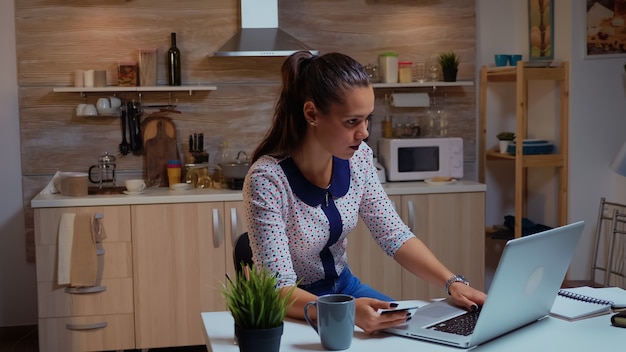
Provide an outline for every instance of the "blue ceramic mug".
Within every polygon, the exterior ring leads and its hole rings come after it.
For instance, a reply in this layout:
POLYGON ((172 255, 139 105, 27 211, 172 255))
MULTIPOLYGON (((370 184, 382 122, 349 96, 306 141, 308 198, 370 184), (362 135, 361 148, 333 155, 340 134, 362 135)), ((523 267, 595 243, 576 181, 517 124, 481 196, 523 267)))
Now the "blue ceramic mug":
POLYGON ((316 301, 307 302, 304 308, 304 316, 309 325, 315 329, 319 336, 323 347, 329 350, 344 350, 349 348, 351 344, 354 332, 355 316, 355 297, 343 294, 329 294, 318 297, 316 301), (310 306, 316 306, 317 310, 317 322, 310 318, 308 311, 310 306))
POLYGON ((517 63, 522 60, 522 55, 520 54, 513 54, 515 55, 510 55, 510 65, 513 66, 517 66, 517 63))
POLYGON ((497 67, 507 66, 508 63, 510 59, 511 55, 501 54, 497 54, 493 57, 495 57, 495 63, 497 67))

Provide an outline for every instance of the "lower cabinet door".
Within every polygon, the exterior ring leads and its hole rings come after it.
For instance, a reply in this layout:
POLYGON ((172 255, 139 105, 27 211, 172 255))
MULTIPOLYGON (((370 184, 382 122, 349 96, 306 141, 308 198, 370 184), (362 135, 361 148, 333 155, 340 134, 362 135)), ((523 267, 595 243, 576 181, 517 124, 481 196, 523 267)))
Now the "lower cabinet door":
MULTIPOLYGON (((456 274, 462 275, 477 289, 484 290, 484 263, 485 199, 484 192, 467 192, 465 193, 453 193, 410 195, 402 195, 402 216, 406 224, 411 227, 416 236, 423 241, 440 261, 456 274)), ((406 270, 402 269, 402 299, 430 299, 444 297, 443 289, 417 278, 406 270)))
POLYGON ((39 319, 39 352, 90 351, 105 351, 131 349, 135 349, 134 319, 132 314, 121 314, 117 315, 108 315, 73 317, 39 319))
POLYGON ((132 206, 133 265, 136 348, 146 348, 200 345, 205 343, 201 313, 207 311, 224 310, 224 302, 219 290, 221 283, 225 281, 226 270, 224 208, 223 201, 203 203, 151 204, 132 206))

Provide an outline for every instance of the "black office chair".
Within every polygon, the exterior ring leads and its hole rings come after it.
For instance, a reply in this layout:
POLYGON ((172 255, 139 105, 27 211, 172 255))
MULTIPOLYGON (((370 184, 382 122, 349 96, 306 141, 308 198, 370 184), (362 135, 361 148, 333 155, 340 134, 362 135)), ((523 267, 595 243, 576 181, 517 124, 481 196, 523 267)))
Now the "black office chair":
POLYGON ((252 257, 252 252, 249 244, 249 240, 248 233, 244 232, 236 239, 235 244, 233 250, 233 259, 235 268, 238 275, 242 269, 242 265, 246 265, 250 266, 253 264, 252 257))

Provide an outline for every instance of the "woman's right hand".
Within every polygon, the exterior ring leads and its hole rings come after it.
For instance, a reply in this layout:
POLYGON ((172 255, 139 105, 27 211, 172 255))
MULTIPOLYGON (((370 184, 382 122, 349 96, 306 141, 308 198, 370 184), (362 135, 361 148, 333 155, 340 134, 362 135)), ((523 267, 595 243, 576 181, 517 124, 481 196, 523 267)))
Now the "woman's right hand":
POLYGON ((379 330, 393 327, 406 322, 409 316, 408 312, 405 310, 401 310, 397 312, 392 312, 383 314, 379 313, 379 309, 391 309, 393 303, 371 298, 357 298, 355 302, 355 324, 363 330, 366 334, 371 334, 379 330))

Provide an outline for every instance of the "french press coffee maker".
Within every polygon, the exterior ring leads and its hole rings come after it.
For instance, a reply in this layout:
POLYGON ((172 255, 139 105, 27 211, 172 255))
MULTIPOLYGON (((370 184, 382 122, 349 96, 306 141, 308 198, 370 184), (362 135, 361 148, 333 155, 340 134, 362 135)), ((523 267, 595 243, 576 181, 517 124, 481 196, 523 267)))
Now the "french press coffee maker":
POLYGON ((107 188, 116 187, 115 169, 116 165, 116 157, 108 154, 108 152, 106 152, 98 158, 98 165, 93 165, 89 167, 89 181, 98 185, 100 189, 107 188), (97 166, 99 173, 99 178, 97 179, 92 178, 92 169, 96 168, 97 166))

